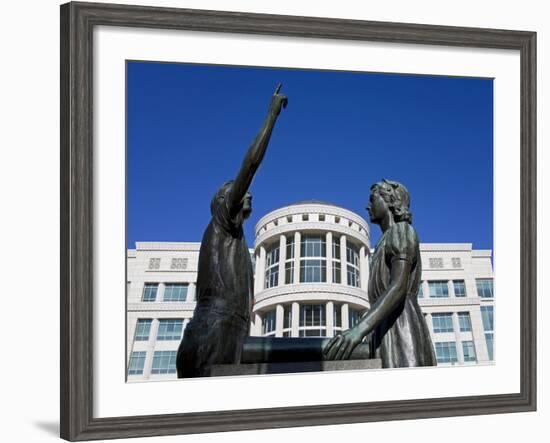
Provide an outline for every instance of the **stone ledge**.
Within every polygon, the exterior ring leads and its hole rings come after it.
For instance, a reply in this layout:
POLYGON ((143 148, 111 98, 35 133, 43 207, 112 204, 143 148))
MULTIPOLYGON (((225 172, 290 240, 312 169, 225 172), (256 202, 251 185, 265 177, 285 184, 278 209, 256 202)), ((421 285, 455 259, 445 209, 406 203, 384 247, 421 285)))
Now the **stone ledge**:
POLYGON ((346 370, 356 370, 377 369, 381 368, 381 359, 365 359, 363 360, 349 360, 327 361, 298 362, 280 363, 265 363, 243 364, 213 365, 211 368, 211 376, 224 376, 247 375, 270 374, 312 372, 316 372, 346 370))

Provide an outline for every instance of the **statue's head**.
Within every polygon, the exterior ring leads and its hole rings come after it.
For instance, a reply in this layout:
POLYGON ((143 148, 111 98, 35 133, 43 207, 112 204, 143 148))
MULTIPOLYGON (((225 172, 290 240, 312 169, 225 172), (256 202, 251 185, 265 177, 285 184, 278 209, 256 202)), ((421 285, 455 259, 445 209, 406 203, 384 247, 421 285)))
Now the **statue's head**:
POLYGON ((406 188, 399 182, 383 179, 383 180, 371 186, 371 193, 369 202, 367 209, 372 223, 380 223, 384 218, 387 211, 391 211, 395 222, 405 221, 411 224, 412 220, 412 214, 410 211, 410 196, 406 188))
MULTIPOLYGON (((216 192, 214 196, 211 201, 210 210, 211 208, 211 214, 213 215, 217 206, 224 202, 228 195, 234 182, 235 181, 231 180, 224 183, 216 192)), ((240 214, 244 220, 249 217, 252 211, 252 197, 251 193, 247 191, 242 201, 242 206, 240 214)))

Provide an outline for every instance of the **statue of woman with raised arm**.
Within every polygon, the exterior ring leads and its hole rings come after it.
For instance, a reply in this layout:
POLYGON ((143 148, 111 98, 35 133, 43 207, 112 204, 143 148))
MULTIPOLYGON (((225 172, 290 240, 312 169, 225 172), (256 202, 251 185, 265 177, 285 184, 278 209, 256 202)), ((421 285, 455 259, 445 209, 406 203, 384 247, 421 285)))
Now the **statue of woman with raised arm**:
POLYGON ((370 343, 371 358, 381 358, 383 368, 429 366, 437 365, 429 330, 417 301, 422 269, 418 237, 412 225, 412 215, 409 210, 410 198, 407 189, 400 183, 384 179, 371 187, 370 201, 367 208, 371 222, 379 225, 383 233, 371 258, 368 291, 371 308, 354 327, 334 337, 326 346, 324 350, 325 358, 329 360, 348 359, 355 347, 367 336, 370 343))
POLYGON ((210 366, 216 364, 234 364, 240 362, 243 343, 249 329, 251 305, 253 297, 253 270, 250 255, 243 231, 243 223, 250 215, 252 198, 249 189, 254 176, 264 157, 274 126, 282 107, 286 107, 288 101, 286 97, 279 93, 281 86, 279 84, 271 100, 268 114, 263 126, 247 152, 235 180, 224 183, 218 190, 212 200, 210 207, 212 218, 203 236, 199 256, 197 282, 197 303, 193 317, 187 326, 178 350, 176 362, 178 377, 197 377, 210 375, 210 366))

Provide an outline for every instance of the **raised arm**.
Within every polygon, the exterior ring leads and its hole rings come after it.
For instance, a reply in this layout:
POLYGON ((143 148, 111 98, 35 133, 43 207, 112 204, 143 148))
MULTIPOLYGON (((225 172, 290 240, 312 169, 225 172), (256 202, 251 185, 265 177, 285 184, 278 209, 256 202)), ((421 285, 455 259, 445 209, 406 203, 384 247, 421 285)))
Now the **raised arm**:
POLYGON ((409 261, 403 259, 395 258, 392 263, 390 275, 390 282, 387 289, 383 295, 373 304, 368 312, 360 321, 356 326, 334 337, 327 345, 324 351, 326 359, 331 360, 348 359, 354 348, 386 318, 392 313, 397 306, 405 300, 410 275, 411 265, 409 261))
POLYGON ((287 97, 279 93, 281 86, 279 83, 272 97, 268 113, 263 125, 247 152, 236 178, 232 186, 229 198, 229 209, 232 217, 238 213, 241 207, 243 198, 248 190, 254 176, 264 157, 271 135, 274 126, 283 106, 285 109, 288 102, 287 97))

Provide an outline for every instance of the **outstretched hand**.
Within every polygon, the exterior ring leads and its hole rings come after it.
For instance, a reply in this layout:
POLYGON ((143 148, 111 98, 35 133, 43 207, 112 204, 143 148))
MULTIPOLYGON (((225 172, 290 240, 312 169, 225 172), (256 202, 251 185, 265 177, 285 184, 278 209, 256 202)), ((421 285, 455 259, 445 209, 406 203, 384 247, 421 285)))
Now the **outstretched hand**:
POLYGON ((283 84, 279 83, 272 97, 271 104, 271 109, 277 117, 280 113, 282 108, 286 108, 286 107, 288 103, 288 98, 284 95, 279 93, 282 86, 282 85, 283 84))
POLYGON ((361 342, 362 338, 358 333, 354 327, 333 337, 325 347, 323 351, 326 360, 348 360, 352 352, 359 343, 361 342))

